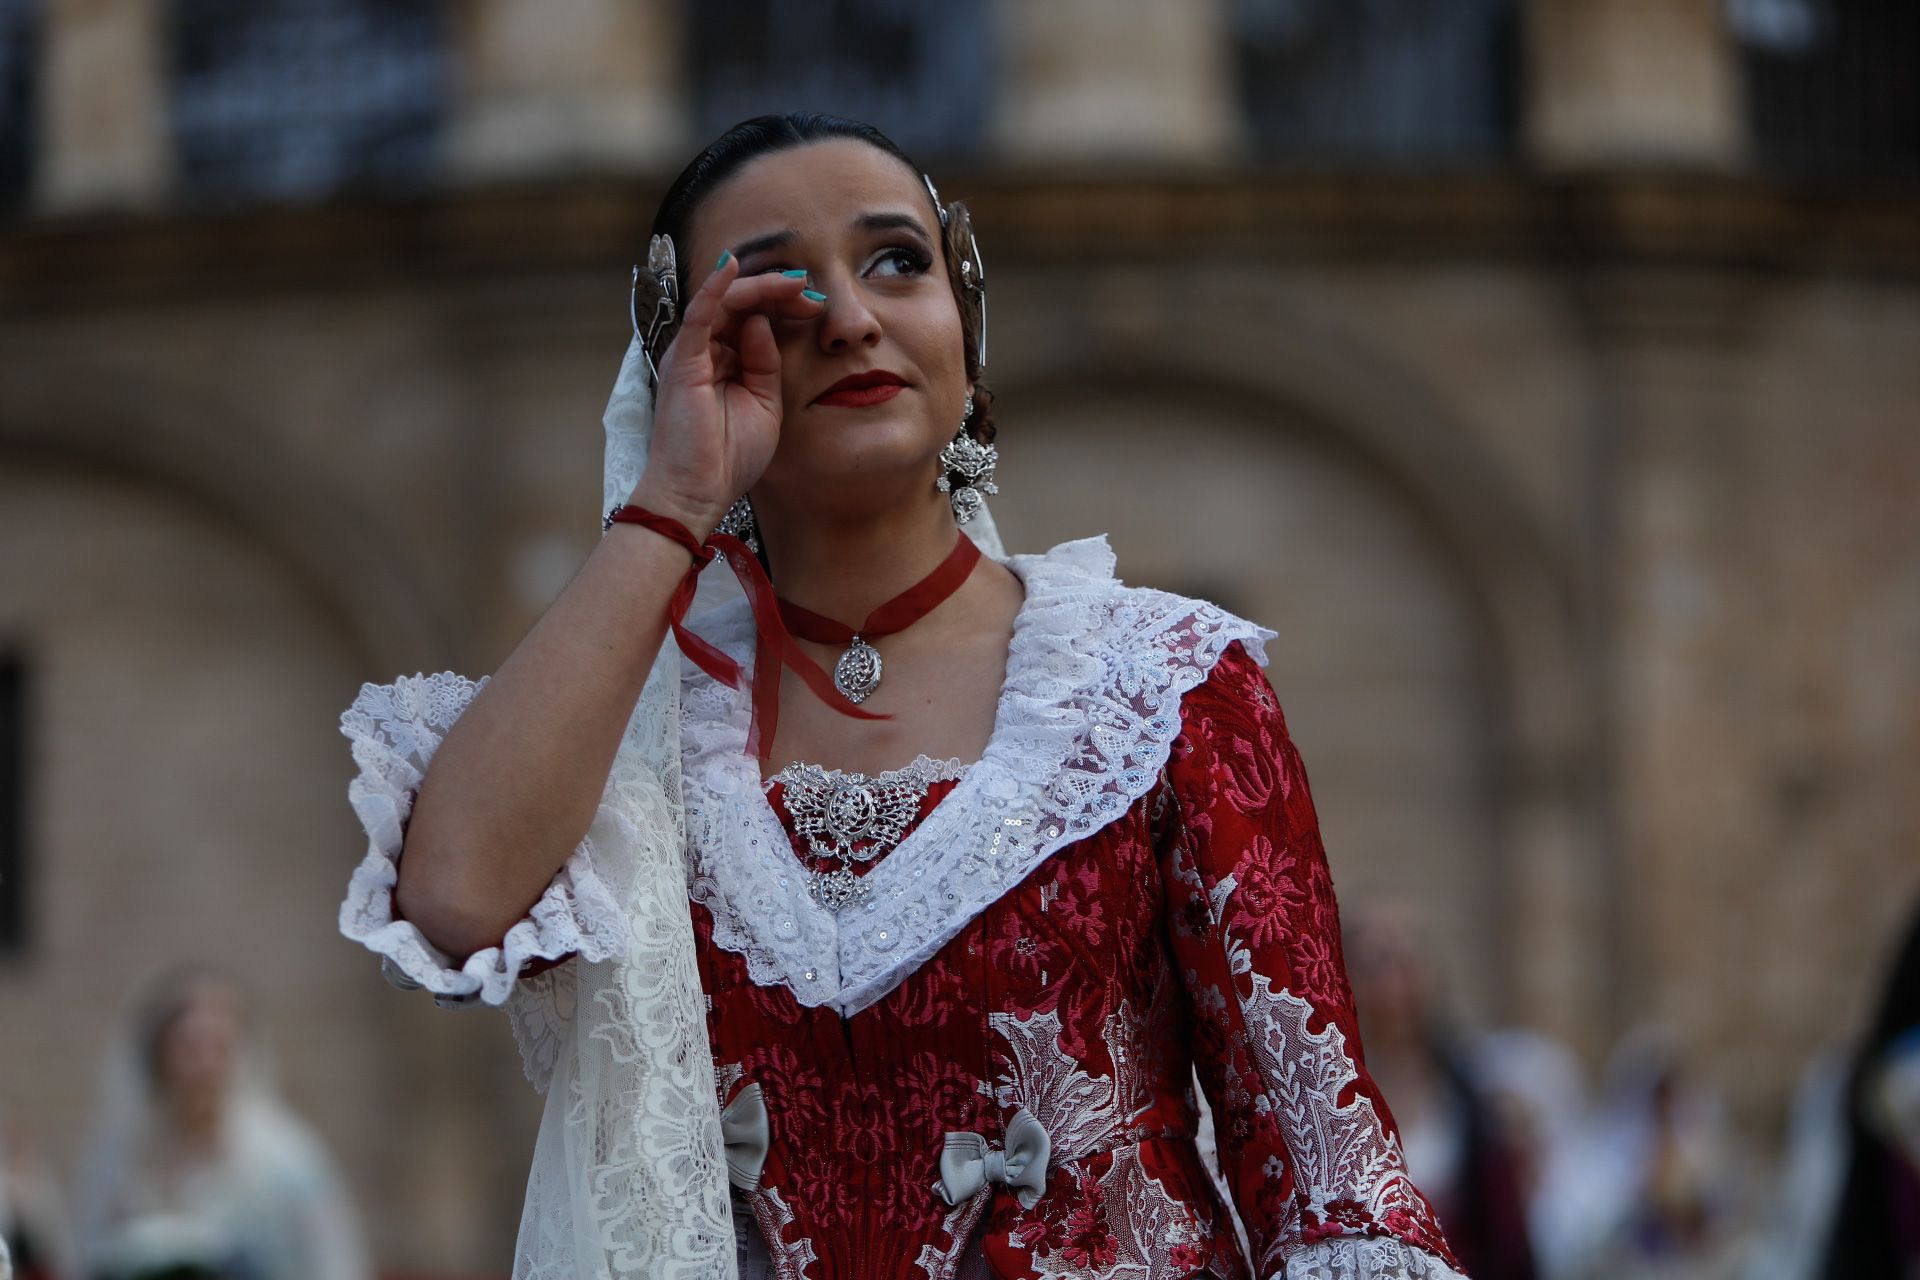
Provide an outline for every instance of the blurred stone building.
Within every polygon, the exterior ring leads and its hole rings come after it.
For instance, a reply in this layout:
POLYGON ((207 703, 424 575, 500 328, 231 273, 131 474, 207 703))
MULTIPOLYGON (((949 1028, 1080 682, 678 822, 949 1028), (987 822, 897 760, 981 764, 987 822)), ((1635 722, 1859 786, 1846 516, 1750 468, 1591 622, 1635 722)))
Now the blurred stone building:
POLYGON ((489 670, 537 615, 597 538, 599 412, 627 339, 626 282, 665 180, 713 132, 754 111, 810 106, 873 118, 974 209, 989 267, 1007 537, 1016 550, 1110 529, 1127 579, 1209 594, 1278 628, 1272 673, 1306 757, 1348 910, 1391 895, 1421 904, 1463 1021, 1546 1028, 1598 1062, 1621 1031, 1649 1018, 1672 1026, 1764 1144, 1807 1053, 1854 1028, 1895 924, 1920 892, 1920 379, 1920 22, 1900 0, 849 0, 807 5, 758 0, 0 0, 0 1104, 62 1152, 80 1140, 102 1047, 141 978, 181 959, 221 959, 260 992, 288 1090, 347 1163, 393 1268, 501 1269, 537 1114, 502 1023, 400 995, 334 933, 333 911, 362 841, 343 801, 349 763, 333 722, 361 680, 421 669, 489 670))

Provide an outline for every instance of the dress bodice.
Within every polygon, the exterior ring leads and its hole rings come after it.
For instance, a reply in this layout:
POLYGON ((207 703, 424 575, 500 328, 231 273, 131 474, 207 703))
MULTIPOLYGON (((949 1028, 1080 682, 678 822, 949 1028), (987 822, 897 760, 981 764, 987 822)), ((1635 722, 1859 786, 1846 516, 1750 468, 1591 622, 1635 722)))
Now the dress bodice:
MULTIPOLYGON (((756 985, 739 956, 712 945, 711 916, 695 913, 704 984, 714 1000, 708 1029, 724 1088, 760 1083, 771 1121, 772 1149, 751 1209, 782 1276, 950 1276, 988 1218, 999 1219, 982 1243, 1000 1275, 1026 1275, 1034 1253, 1092 1263, 1108 1254, 1218 1261, 1220 1275, 1238 1275, 1237 1248, 1192 1145, 1191 1064, 1178 1028, 1180 996, 1160 928, 1162 895, 1147 800, 1122 819, 1062 852, 974 920, 881 1001, 846 1018, 830 1007, 802 1007, 787 988, 756 985), (1003 1189, 949 1207, 940 1194, 938 1162, 947 1132, 977 1132, 999 1145, 1008 1113, 1024 1104, 1054 1138, 1045 1197, 1030 1215, 1003 1189), (1105 1231, 1098 1212, 1108 1190, 1130 1209, 1124 1238, 1105 1231), (1147 1195, 1149 1176, 1180 1189, 1175 1197, 1147 1195)), ((793 835, 796 868, 823 865, 802 836, 793 835)), ((919 815, 934 808, 955 785, 949 780, 929 789, 919 815)), ((772 796, 790 832, 793 820, 772 796)))
MULTIPOLYGON (((750 1208, 779 1277, 955 1277, 968 1257, 994 1277, 1247 1275, 1248 1267, 1225 1199, 1195 1148, 1194 1068, 1213 1096, 1225 1164, 1266 1276, 1285 1254, 1330 1233, 1408 1242, 1445 1254, 1429 1209, 1396 1169, 1397 1145, 1359 1060, 1317 831, 1297 820, 1306 802, 1303 775, 1295 797, 1276 703, 1252 660, 1235 648, 1186 700, 1182 731, 1156 784, 1095 832, 1062 848, 977 914, 880 999, 853 1012, 802 1002, 786 984, 756 981, 745 956, 716 942, 712 913, 696 906, 695 933, 721 1100, 758 1083, 768 1112, 771 1144, 750 1208), (994 1148, 1018 1109, 1036 1117, 1051 1139, 1044 1193, 1030 1209, 1003 1183, 950 1205, 942 1194, 940 1158, 948 1133, 978 1133, 994 1148), (1285 1081, 1267 1074, 1301 1049, 1321 1055, 1318 1079, 1285 1081), (1290 1132, 1281 1097, 1300 1099, 1323 1088, 1325 1116, 1303 1112, 1290 1132), (1328 1160, 1301 1147, 1330 1131, 1346 1146, 1328 1160), (1258 982, 1304 986, 1301 1014, 1258 982), (1238 831, 1238 806, 1274 816, 1263 831, 1238 831), (1263 1033, 1276 1055, 1261 1062, 1263 1033)), ((777 781, 765 798, 788 839, 793 891, 803 893, 806 874, 841 865, 798 828, 777 781)), ((905 829, 914 830, 953 795, 956 780, 931 782, 905 829)), ((869 875, 898 850, 854 865, 869 875)))

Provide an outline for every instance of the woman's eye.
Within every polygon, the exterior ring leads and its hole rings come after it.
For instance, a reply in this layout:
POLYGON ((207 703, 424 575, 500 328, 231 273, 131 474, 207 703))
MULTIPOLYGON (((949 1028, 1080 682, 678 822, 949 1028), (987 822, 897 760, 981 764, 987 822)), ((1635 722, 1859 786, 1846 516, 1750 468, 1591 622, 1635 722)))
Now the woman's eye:
POLYGON ((902 247, 885 250, 873 261, 870 274, 886 276, 905 276, 923 274, 931 265, 925 255, 914 249, 902 247))

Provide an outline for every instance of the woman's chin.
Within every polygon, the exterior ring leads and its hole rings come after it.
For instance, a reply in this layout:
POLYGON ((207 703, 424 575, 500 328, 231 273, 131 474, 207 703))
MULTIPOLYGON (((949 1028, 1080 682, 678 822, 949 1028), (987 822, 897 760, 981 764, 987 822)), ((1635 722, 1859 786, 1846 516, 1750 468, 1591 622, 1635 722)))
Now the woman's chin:
POLYGON ((771 470, 806 476, 812 483, 835 477, 852 480, 906 470, 926 471, 946 441, 931 439, 926 421, 905 415, 884 413, 884 405, 866 409, 841 409, 813 405, 791 429, 784 428, 771 470))

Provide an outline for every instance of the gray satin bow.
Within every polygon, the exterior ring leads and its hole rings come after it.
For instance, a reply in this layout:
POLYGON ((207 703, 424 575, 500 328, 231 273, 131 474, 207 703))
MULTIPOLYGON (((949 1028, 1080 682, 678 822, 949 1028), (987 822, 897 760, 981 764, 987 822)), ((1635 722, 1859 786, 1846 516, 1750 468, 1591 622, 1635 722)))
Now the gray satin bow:
POLYGON ((1032 1209, 1045 1191, 1047 1166, 1050 1155, 1050 1137, 1034 1116, 1023 1107, 1016 1110, 1006 1126, 1004 1150, 991 1149, 983 1135, 970 1132, 948 1132, 940 1161, 940 1192, 949 1205, 959 1204, 995 1181, 1013 1189, 1023 1209, 1032 1209))
POLYGON ((729 1180, 733 1186, 747 1192, 756 1192, 770 1144, 768 1115, 760 1086, 756 1083, 746 1084, 722 1110, 720 1120, 729 1180))

